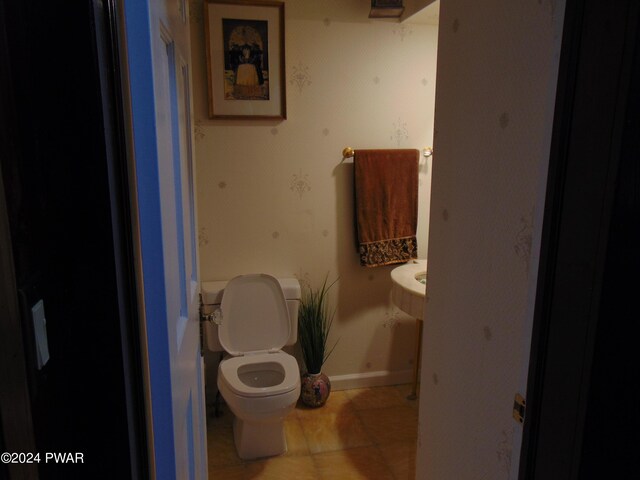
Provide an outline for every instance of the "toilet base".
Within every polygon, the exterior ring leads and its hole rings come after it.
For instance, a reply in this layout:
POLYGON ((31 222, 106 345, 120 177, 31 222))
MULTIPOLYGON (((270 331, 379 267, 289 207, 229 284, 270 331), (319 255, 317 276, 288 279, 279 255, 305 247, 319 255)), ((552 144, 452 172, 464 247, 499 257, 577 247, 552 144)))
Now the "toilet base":
POLYGON ((272 422, 250 422, 244 421, 235 416, 233 423, 234 439, 238 455, 242 460, 247 460, 283 454, 287 451, 287 447, 284 429, 284 422, 280 420, 272 422))

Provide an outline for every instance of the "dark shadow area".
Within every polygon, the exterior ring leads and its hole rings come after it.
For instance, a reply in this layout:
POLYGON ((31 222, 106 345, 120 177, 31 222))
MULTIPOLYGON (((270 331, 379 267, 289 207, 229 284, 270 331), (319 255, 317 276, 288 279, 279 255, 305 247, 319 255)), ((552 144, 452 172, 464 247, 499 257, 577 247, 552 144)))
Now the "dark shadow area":
POLYGON ((13 110, 2 112, 2 120, 12 126, 13 154, 0 156, 0 164, 6 195, 18 294, 35 443, 41 459, 38 465, 40 479, 144 478, 143 470, 137 470, 133 433, 140 425, 127 408, 135 393, 127 388, 140 380, 131 376, 129 351, 125 344, 129 334, 125 312, 135 311, 127 263, 126 231, 126 183, 121 176, 126 161, 119 154, 114 125, 115 93, 106 94, 104 73, 99 69, 111 60, 106 17, 107 3, 87 2, 5 2, 0 23, 7 39, 8 57, 3 59, 10 76, 1 80, 12 88, 13 110), (31 309, 43 301, 49 356, 47 364, 39 363, 31 309), (47 452, 72 453, 64 462, 44 458, 47 452))

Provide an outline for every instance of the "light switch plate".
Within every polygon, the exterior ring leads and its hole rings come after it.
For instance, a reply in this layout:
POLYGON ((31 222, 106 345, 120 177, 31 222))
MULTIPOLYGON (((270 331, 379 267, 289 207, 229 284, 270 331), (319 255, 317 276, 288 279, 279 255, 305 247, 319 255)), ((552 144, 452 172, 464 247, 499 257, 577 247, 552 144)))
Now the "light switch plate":
POLYGON ((32 308, 32 316, 34 329, 37 357, 37 367, 39 371, 49 361, 49 353, 46 326, 46 321, 43 300, 39 300, 32 308))

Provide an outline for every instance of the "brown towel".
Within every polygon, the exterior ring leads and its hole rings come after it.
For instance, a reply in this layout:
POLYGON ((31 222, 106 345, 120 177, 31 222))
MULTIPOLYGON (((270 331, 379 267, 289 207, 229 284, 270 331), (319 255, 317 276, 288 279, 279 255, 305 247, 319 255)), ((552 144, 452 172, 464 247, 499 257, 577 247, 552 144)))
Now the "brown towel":
POLYGON ((396 150, 357 150, 354 159, 354 181, 357 240, 361 265, 371 267, 406 262, 413 258, 417 258, 417 242, 416 237, 418 202, 418 175, 419 151, 414 149, 400 149, 396 150))

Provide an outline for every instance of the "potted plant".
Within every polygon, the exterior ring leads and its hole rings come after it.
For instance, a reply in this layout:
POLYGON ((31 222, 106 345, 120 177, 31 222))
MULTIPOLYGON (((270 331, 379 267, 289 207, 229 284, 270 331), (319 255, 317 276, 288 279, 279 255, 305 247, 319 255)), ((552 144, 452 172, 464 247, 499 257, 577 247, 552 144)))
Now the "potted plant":
POLYGON ((306 369, 306 373, 302 375, 301 388, 301 398, 304 404, 311 407, 320 407, 325 403, 329 395, 331 387, 330 380, 322 371, 322 366, 333 351, 337 342, 328 350, 327 341, 334 317, 335 311, 330 312, 327 300, 327 294, 331 287, 336 283, 337 279, 328 286, 326 276, 322 286, 319 290, 308 287, 304 289, 301 300, 298 317, 299 327, 299 340, 306 369))

